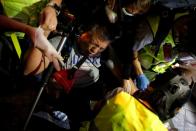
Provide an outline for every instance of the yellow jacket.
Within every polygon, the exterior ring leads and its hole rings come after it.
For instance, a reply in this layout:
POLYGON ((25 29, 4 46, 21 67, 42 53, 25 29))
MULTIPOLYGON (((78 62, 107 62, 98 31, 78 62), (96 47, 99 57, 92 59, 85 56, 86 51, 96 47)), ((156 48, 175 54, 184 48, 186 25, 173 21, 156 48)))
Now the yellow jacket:
MULTIPOLYGON (((107 100, 106 104, 103 107, 99 113, 91 124, 93 123, 94 129, 96 128, 99 131, 167 131, 167 129, 157 115, 152 112, 132 96, 128 94, 125 92, 121 91, 121 92, 117 94, 113 97, 107 100)), ((91 131, 92 128, 81 128, 81 131, 87 130, 91 131)))
POLYGON ((46 4, 48 0, 2 0, 0 1, 3 7, 4 14, 9 17, 16 19, 24 23, 29 24, 33 26, 36 26, 39 19, 38 17, 41 11, 41 10, 46 4))

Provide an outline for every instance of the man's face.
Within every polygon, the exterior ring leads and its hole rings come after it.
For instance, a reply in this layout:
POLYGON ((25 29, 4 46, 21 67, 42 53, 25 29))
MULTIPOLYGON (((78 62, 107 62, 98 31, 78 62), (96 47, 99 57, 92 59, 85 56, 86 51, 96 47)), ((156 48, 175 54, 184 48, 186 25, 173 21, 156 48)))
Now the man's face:
POLYGON ((81 35, 79 39, 79 42, 78 43, 82 53, 83 53, 88 56, 96 56, 100 55, 100 53, 104 51, 108 46, 110 42, 106 40, 101 40, 95 35, 97 34, 95 34, 91 36, 87 33, 85 33, 81 35))
POLYGON ((191 93, 191 89, 194 83, 193 73, 187 70, 182 70, 182 68, 180 73, 179 71, 181 70, 174 70, 174 72, 168 73, 166 74, 168 75, 163 75, 154 81, 158 81, 156 83, 152 84, 152 87, 146 90, 145 94, 144 94, 151 104, 151 105, 153 108, 158 114, 161 120, 165 121, 166 120, 174 116, 179 110, 186 102, 189 98, 191 93), (179 72, 178 74, 176 73, 179 72))

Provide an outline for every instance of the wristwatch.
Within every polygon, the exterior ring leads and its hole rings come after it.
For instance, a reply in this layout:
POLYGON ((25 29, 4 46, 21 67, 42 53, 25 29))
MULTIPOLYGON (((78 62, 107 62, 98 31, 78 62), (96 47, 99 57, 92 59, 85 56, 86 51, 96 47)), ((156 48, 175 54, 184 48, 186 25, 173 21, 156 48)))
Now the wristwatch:
POLYGON ((53 2, 49 2, 48 4, 47 2, 46 8, 48 6, 54 8, 58 17, 59 13, 60 14, 61 7, 57 5, 57 4, 53 2))

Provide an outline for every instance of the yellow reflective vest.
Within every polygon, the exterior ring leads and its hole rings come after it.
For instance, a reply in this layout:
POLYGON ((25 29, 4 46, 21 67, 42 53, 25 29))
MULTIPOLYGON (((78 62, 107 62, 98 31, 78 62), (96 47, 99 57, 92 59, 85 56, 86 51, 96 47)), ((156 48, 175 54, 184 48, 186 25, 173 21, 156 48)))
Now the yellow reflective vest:
MULTIPOLYGON (((15 19, 19 21, 35 27, 39 26, 38 25, 39 17, 39 15, 41 11, 48 1, 49 0, 0 0, 1 3, 3 8, 4 15, 5 15, 11 18, 15 19)), ((19 58, 20 60, 22 51, 19 42, 17 38, 21 38, 20 39, 24 38, 24 33, 22 32, 6 32, 5 34, 6 36, 10 36, 16 51, 19 58)))
POLYGON ((48 0, 1 0, 1 3, 3 7, 4 14, 9 17, 16 19, 24 23, 25 23, 29 24, 33 26, 37 26, 37 23, 39 19, 38 15, 40 14, 41 10, 45 5, 48 0))
MULTIPOLYGON (((166 59, 164 55, 166 55, 163 53, 170 53, 174 50, 171 50, 171 52, 164 52, 164 46, 167 45, 172 47, 170 48, 174 48, 175 47, 175 43, 174 41, 172 29, 171 28, 168 34, 165 38, 163 42, 161 44, 159 48, 159 50, 157 56, 153 55, 155 54, 155 50, 156 46, 150 44, 145 46, 140 52, 140 56, 141 60, 140 61, 142 65, 145 69, 149 69, 152 68, 152 70, 158 73, 164 73, 166 69, 170 67, 175 61, 177 57, 178 56, 175 56, 169 60, 166 59), (153 59, 155 60, 155 63, 152 63, 153 59)), ((160 19, 161 18, 157 15, 158 16, 152 15, 154 16, 147 16, 147 19, 151 28, 154 38, 156 33, 157 32, 160 19)), ((187 12, 183 13, 177 13, 175 16, 174 21, 178 18, 182 16, 187 15, 187 12)))
POLYGON ((79 131, 91 131, 91 129, 94 129, 98 131, 167 131, 167 129, 157 115, 152 112, 148 109, 136 99, 132 96, 128 94, 125 92, 121 91, 121 92, 117 94, 113 97, 107 100, 106 104, 103 106, 101 110, 93 121, 92 123, 91 121, 91 126, 89 126, 90 124, 85 124, 90 127, 84 127, 79 131))

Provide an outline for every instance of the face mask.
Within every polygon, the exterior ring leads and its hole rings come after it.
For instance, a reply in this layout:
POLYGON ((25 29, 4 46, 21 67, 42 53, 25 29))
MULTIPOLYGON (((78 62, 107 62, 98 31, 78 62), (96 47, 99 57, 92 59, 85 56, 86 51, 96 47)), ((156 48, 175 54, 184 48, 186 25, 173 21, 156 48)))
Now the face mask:
POLYGON ((130 16, 134 16, 134 15, 128 12, 127 12, 125 8, 122 8, 122 11, 125 15, 130 16))

